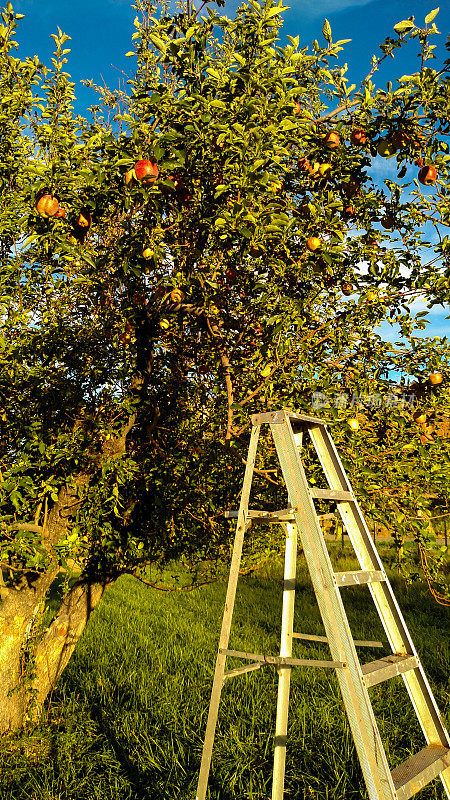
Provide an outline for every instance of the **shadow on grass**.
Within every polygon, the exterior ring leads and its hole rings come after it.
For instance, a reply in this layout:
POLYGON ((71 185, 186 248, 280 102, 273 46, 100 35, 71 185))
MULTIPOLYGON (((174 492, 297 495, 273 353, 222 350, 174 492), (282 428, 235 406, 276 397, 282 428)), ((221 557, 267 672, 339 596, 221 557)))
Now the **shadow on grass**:
MULTIPOLYGON (((187 595, 166 595, 144 586, 129 576, 123 576, 106 594, 95 611, 38 727, 0 744, 3 767, 0 782, 0 800, 179 800, 194 800, 226 588, 224 583, 204 587, 187 595)), ((289 800, 355 800, 366 795, 336 678, 329 670, 300 670, 293 671, 285 798, 289 800)), ((265 800, 270 797, 277 682, 276 671, 269 667, 229 682, 223 692, 210 781, 209 800, 265 800)), ((424 588, 409 586, 394 575, 394 589, 445 716, 449 713, 448 680, 450 664, 449 620, 446 612, 436 605, 424 588)), ((281 619, 281 574, 279 568, 240 579, 230 647, 274 654, 278 650, 281 619)), ((376 714, 390 710, 379 723, 393 766, 421 747, 413 711, 406 708, 401 678, 386 683, 382 692, 375 687, 373 699, 376 714)), ((344 597, 354 638, 379 638, 383 633, 366 587, 348 587, 344 597)), ((324 630, 304 563, 300 558, 296 610, 296 630, 320 634, 324 630)), ((297 657, 329 658, 326 645, 295 643, 297 657)), ((438 782, 422 791, 421 800, 437 800, 444 797, 438 782)), ((352 568, 348 557, 339 553, 339 569, 352 568)), ((368 649, 363 660, 376 659, 381 652, 368 649)))

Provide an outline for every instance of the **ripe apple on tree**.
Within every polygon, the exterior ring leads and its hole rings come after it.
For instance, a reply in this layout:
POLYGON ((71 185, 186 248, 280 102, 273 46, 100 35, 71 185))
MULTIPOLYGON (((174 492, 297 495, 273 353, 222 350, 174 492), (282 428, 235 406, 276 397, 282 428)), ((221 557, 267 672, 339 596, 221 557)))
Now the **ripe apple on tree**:
POLYGON ((426 423, 427 418, 426 414, 423 410, 417 409, 413 414, 413 418, 415 422, 419 424, 423 424, 426 423))
POLYGON ((151 159, 142 159, 135 164, 134 168, 134 172, 137 179, 145 183, 150 183, 154 182, 157 178, 159 173, 159 169, 157 164, 155 160, 151 159))
POLYGON ((56 215, 59 209, 59 202, 54 196, 49 194, 41 195, 36 204, 36 209, 40 215, 46 218, 52 217, 56 215))
POLYGON ((154 251, 152 247, 149 246, 144 249, 142 253, 142 257, 147 260, 151 259, 154 255, 154 251))
POLYGON ((347 421, 349 426, 352 431, 354 431, 358 430, 360 425, 358 419, 354 418, 352 418, 347 421))
POLYGON ((184 293, 178 288, 176 288, 171 291, 170 296, 170 300, 175 303, 181 303, 184 297, 184 293))
POLYGON ((424 165, 420 170, 418 174, 418 181, 424 185, 431 185, 436 182, 437 177, 437 173, 435 168, 431 165, 424 165))
POLYGON ((337 148, 340 144, 340 136, 338 132, 334 131, 329 131, 325 136, 325 144, 328 148, 333 149, 337 148))
POLYGON ((367 143, 367 135, 365 131, 359 128, 352 131, 350 139, 351 143, 356 146, 361 146, 367 143))
POLYGON ((310 236, 306 243, 306 245, 307 249, 311 252, 313 252, 318 249, 321 245, 321 242, 319 238, 314 236, 310 236))
POLYGON ((444 377, 442 373, 438 372, 434 372, 429 375, 429 380, 432 385, 438 385, 442 383, 444 379, 444 377))
POLYGON ((347 296, 351 295, 353 290, 353 284, 348 281, 343 281, 341 284, 341 290, 344 295, 347 296))

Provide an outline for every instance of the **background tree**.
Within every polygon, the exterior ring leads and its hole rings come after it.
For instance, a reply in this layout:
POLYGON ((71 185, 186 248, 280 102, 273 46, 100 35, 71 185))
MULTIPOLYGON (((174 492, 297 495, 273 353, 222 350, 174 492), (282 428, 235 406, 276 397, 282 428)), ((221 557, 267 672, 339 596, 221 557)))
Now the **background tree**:
MULTIPOLYGON (((124 92, 94 86, 99 98, 88 121, 73 114, 74 86, 65 70, 68 37, 58 30, 51 67, 14 57, 17 16, 8 2, 1 29, 1 203, 0 212, 2 337, 0 341, 1 502, 0 727, 16 729, 34 715, 63 669, 104 587, 124 571, 145 576, 145 566, 182 557, 197 581, 208 578, 229 549, 229 532, 221 521, 223 509, 235 503, 240 488, 251 411, 288 406, 310 413, 317 390, 332 403, 324 409, 365 510, 393 528, 398 545, 411 530, 418 541, 433 590, 446 599, 434 582, 443 554, 435 556, 425 513, 432 502, 448 513, 448 383, 429 383, 429 373, 448 374, 449 349, 446 340, 418 339, 421 317, 414 314, 414 300, 445 304, 449 294, 448 243, 448 62, 431 69, 434 11, 421 29, 411 19, 398 24, 360 87, 352 86, 337 58, 346 41, 333 43, 329 23, 323 25, 324 46, 300 47, 298 37, 280 41, 282 5, 245 3, 231 20, 208 8, 180 7, 175 14, 139 0, 133 36, 136 73, 124 92), (380 61, 408 43, 419 46, 421 70, 381 90, 372 83, 380 61), (396 160, 397 177, 378 185, 370 171, 376 155, 396 160), (395 345, 383 340, 377 327, 384 319, 397 324, 403 338, 395 345), (358 410, 359 427, 354 433, 342 422, 355 415, 355 396, 377 398, 358 410), (50 613, 49 596, 59 590, 61 605, 56 615, 50 613), (395 402, 403 385, 415 402, 395 402), (417 421, 418 399, 427 419, 417 421)), ((281 483, 267 442, 257 476, 255 501, 282 502, 281 483)), ((253 540, 256 558, 276 552, 281 543, 268 531, 253 540)))

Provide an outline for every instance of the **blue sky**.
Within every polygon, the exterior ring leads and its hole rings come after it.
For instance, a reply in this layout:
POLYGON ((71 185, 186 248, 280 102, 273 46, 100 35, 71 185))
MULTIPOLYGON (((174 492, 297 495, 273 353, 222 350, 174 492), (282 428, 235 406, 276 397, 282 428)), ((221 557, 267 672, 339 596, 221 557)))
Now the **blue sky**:
MULTIPOLYGON (((136 14, 129 0, 43 0, 13 0, 14 11, 25 14, 25 19, 21 21, 18 36, 20 56, 37 54, 44 63, 49 63, 54 44, 50 36, 59 27, 73 39, 65 46, 72 48, 67 69, 77 85, 77 111, 84 114, 87 107, 97 101, 92 91, 80 85, 81 79, 92 79, 97 83, 105 82, 115 89, 121 80, 131 75, 134 60, 125 58, 125 53, 131 49, 131 35, 134 30, 133 21, 136 14)), ((388 35, 395 36, 392 25, 414 14, 417 24, 423 25, 424 16, 439 4, 437 0, 329 0, 285 0, 284 5, 290 5, 290 10, 285 13, 284 33, 295 36, 299 33, 301 45, 309 44, 315 38, 322 42, 321 28, 325 16, 331 24, 334 40, 348 38, 353 40, 345 48, 341 60, 349 66, 348 76, 357 86, 370 69, 372 53, 379 54, 378 44, 388 35)), ((377 85, 384 85, 387 80, 417 71, 419 63, 414 48, 409 46, 408 52, 393 60, 388 58, 374 78, 377 85)), ((439 13, 435 21, 442 36, 436 37, 438 64, 450 55, 443 46, 450 31, 450 1, 441 0, 439 13)), ((445 319, 446 313, 434 309, 430 315, 426 335, 450 335, 450 320, 445 319)), ((239 0, 226 0, 225 12, 232 16, 239 0)))

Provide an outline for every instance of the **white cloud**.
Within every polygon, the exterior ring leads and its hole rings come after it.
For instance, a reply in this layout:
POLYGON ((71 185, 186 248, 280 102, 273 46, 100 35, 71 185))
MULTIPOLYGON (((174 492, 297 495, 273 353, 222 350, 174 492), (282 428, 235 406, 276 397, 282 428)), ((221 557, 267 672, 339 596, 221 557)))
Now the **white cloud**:
POLYGON ((292 11, 298 10, 306 14, 311 17, 322 17, 332 13, 355 7, 361 7, 369 4, 373 0, 291 0, 290 4, 292 11))

